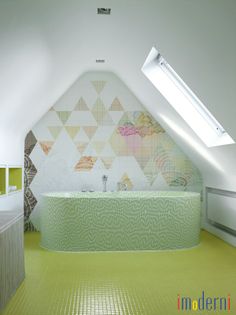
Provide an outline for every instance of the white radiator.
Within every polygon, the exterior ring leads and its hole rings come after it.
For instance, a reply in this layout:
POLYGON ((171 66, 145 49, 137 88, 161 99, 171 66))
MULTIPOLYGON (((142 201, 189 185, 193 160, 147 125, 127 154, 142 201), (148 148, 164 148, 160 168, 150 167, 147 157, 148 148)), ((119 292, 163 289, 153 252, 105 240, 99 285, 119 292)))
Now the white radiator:
POLYGON ((207 217, 210 223, 232 234, 236 235, 236 192, 229 191, 207 187, 206 188, 206 209, 207 217))

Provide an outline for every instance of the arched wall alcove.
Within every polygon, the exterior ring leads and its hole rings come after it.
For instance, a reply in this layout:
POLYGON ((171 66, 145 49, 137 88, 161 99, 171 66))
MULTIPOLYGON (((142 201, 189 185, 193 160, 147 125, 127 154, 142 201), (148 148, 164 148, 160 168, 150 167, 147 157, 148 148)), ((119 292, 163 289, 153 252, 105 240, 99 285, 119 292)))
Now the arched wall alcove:
POLYGON ((50 191, 92 191, 102 190, 102 175, 106 174, 108 178, 108 191, 117 191, 117 183, 121 182, 127 185, 128 190, 184 190, 201 192, 202 188, 202 178, 198 169, 194 164, 162 127, 120 79, 114 73, 97 71, 84 73, 37 123, 27 135, 25 145, 25 172, 26 176, 25 199, 25 229, 33 229, 29 221, 29 216, 33 209, 37 212, 41 205, 41 194, 50 191))

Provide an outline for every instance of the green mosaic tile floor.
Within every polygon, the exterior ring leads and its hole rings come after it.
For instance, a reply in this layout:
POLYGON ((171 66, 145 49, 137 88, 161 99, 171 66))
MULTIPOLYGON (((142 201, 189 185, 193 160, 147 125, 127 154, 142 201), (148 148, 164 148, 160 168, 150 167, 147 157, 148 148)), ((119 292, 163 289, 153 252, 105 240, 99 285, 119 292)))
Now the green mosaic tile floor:
MULTIPOLYGON (((236 249, 206 232, 201 233, 202 242, 198 247, 189 250, 162 252, 74 253, 64 253, 50 252, 39 248, 39 233, 25 233, 26 279, 5 309, 0 315, 114 315, 169 315, 185 313, 190 314, 205 314, 205 312, 191 312, 177 311, 177 293, 195 298, 200 296, 203 289, 208 296, 226 296, 229 292, 231 296, 231 314, 236 314, 236 249)), ((208 311, 207 314, 230 314, 226 312, 208 311)))

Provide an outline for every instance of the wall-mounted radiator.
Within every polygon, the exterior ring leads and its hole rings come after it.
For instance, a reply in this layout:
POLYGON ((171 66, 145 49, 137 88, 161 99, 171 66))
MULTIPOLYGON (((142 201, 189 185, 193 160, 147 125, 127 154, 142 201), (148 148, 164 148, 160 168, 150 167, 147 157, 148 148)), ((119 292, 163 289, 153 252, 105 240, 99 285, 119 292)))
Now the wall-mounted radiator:
POLYGON ((218 228, 228 232, 229 233, 236 236, 236 192, 206 187, 206 211, 208 222, 218 228))

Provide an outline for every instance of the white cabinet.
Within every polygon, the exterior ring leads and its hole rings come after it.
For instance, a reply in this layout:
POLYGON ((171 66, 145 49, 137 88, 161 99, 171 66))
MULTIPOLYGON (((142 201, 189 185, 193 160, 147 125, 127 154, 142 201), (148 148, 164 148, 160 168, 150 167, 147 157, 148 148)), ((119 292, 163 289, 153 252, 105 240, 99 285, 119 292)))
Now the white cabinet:
POLYGON ((16 290, 24 279, 25 275, 24 262, 24 255, 23 232, 23 215, 16 212, 8 211, 1 211, 0 214, 0 310, 3 309, 16 290))

